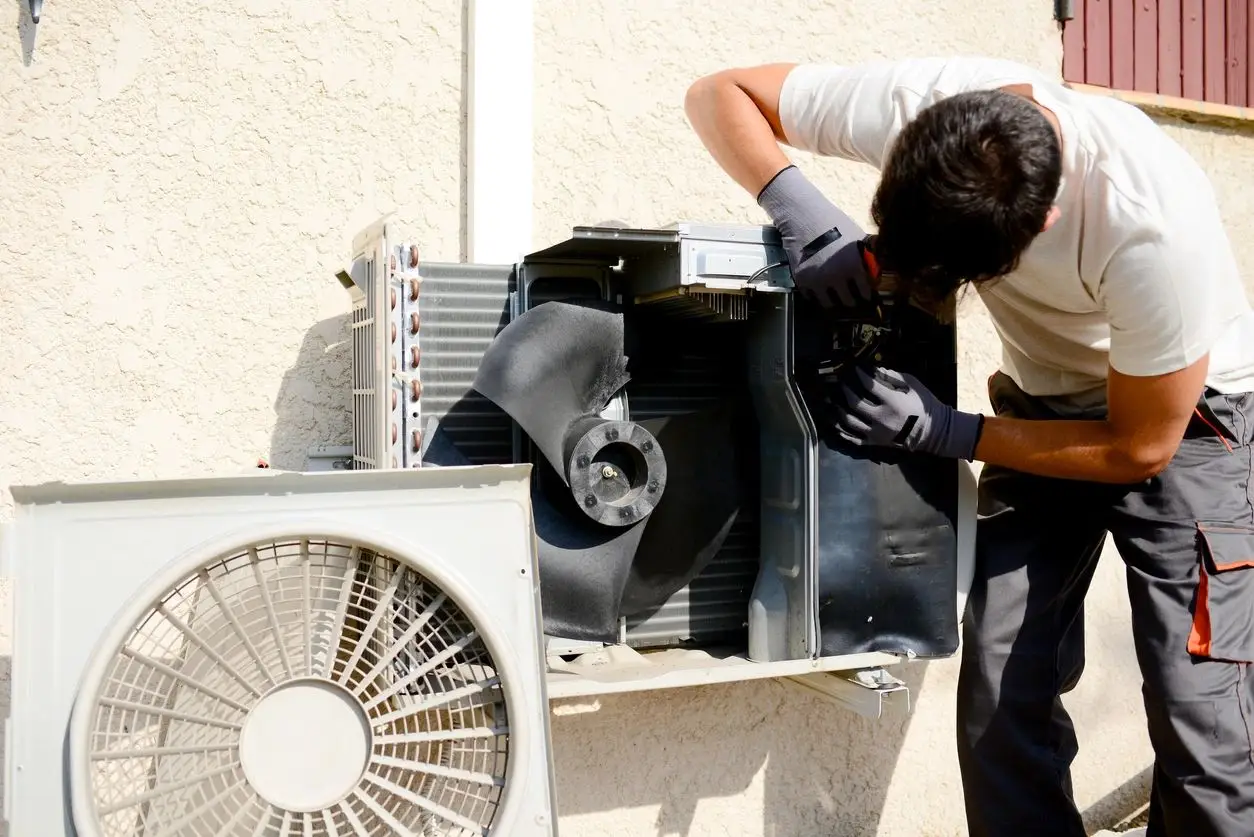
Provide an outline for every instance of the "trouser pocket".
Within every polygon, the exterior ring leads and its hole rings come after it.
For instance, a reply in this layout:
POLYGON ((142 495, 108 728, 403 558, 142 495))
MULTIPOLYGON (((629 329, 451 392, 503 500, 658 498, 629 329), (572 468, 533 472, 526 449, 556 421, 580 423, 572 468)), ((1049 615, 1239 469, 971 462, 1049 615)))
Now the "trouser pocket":
POLYGON ((1254 528, 1228 524, 1198 522, 1199 579, 1188 648, 1189 654, 1210 659, 1249 663, 1254 662, 1254 528))

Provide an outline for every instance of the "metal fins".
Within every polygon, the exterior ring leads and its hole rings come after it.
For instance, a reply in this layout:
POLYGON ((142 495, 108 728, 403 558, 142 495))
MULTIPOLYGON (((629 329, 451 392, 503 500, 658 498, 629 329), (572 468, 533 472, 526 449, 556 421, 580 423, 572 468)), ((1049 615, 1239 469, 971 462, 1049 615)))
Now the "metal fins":
POLYGON ((621 610, 624 615, 637 615, 655 609, 696 577, 720 551, 739 513, 747 481, 742 476, 743 458, 739 452, 743 444, 757 441, 744 439, 736 422, 737 414, 729 401, 703 411, 643 421, 643 425, 658 439, 668 459, 668 486, 666 496, 649 517, 622 597, 621 610))

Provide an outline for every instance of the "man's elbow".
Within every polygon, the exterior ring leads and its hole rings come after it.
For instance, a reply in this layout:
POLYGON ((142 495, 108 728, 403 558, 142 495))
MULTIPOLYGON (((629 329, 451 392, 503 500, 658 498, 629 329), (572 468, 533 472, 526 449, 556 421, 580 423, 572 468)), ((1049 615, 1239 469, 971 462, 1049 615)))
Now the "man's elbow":
POLYGON ((1179 443, 1157 441, 1124 444, 1115 446, 1111 453, 1111 469, 1118 477, 1117 482, 1126 483, 1142 482, 1154 478, 1167 468, 1175 454, 1179 443))
POLYGON ((721 71, 697 78, 687 89, 684 100, 684 111, 690 120, 695 121, 699 115, 718 94, 720 90, 725 89, 734 83, 729 76, 727 71, 721 71))

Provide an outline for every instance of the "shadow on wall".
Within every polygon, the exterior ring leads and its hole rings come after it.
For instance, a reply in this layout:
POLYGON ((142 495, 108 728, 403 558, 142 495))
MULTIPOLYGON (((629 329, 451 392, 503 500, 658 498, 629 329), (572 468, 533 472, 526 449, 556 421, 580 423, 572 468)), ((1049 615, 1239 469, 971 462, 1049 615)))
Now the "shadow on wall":
MULTIPOLYGON (((596 711, 578 713, 585 704, 558 705, 552 718, 559 816, 563 817, 563 835, 579 837, 581 815, 622 811, 621 833, 679 837, 690 833, 698 807, 717 805, 725 833, 759 833, 776 837, 825 834, 841 837, 871 837, 875 834, 912 716, 891 709, 879 720, 863 718, 781 679, 603 697, 596 711), (657 808, 650 832, 641 831, 635 810, 657 808)), ((913 700, 917 698, 928 665, 918 661, 894 667, 893 673, 908 683, 913 700)), ((706 822, 700 832, 718 832, 706 822)))
POLYGON ((275 421, 271 437, 269 461, 272 468, 283 470, 306 470, 309 448, 321 444, 346 444, 350 442, 352 429, 351 360, 351 314, 345 314, 320 321, 306 332, 293 364, 283 376, 274 405, 275 421))

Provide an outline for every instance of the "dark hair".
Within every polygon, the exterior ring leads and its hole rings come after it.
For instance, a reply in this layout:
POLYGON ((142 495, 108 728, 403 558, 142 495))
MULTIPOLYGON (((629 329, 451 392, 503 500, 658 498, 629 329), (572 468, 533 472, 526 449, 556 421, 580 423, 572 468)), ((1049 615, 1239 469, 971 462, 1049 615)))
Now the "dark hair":
POLYGON ((874 251, 883 268, 916 296, 935 302, 946 298, 965 283, 977 283, 1004 276, 1015 269, 1024 250, 1042 230, 1061 183, 1061 147, 1053 126, 1033 103, 1020 95, 998 90, 958 93, 927 107, 903 128, 891 148, 872 205, 872 217, 878 229, 874 251))

